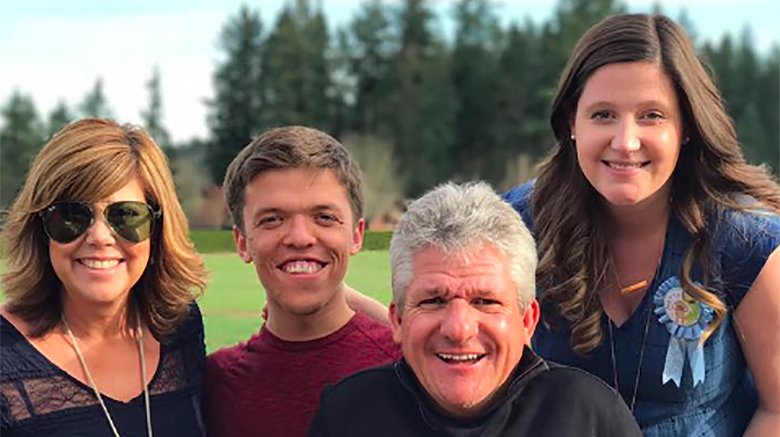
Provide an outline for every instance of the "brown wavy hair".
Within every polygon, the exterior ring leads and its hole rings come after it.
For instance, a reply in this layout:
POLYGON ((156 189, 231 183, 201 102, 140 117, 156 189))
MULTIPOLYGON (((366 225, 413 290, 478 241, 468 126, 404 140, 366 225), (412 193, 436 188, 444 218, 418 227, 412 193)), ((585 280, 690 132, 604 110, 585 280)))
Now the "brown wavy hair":
MULTIPOLYGON (((139 313, 155 337, 161 339, 172 333, 189 312, 189 306, 205 287, 206 272, 202 260, 189 240, 187 221, 177 198, 173 181, 165 156, 150 136, 141 128, 130 125, 120 125, 113 121, 93 118, 87 118, 67 125, 52 137, 34 159, 25 182, 7 215, 1 235, 6 271, 1 280, 6 298, 6 309, 30 325, 30 335, 36 337, 46 334, 59 323, 61 315, 61 283, 51 265, 49 257, 49 240, 44 231, 38 212, 59 200, 73 200, 94 203, 111 195, 135 177, 139 178, 143 185, 147 202, 162 213, 152 236, 150 261, 138 282, 133 287, 132 295, 138 305, 139 313)), ((135 320, 135 312, 129 312, 127 320, 135 320)))
POLYGON ((690 272, 697 262, 707 272, 710 239, 706 223, 728 208, 746 209, 735 201, 734 194, 746 194, 757 200, 757 206, 780 212, 780 189, 765 167, 746 164, 732 121, 726 112, 720 93, 681 27, 663 15, 629 14, 607 17, 589 29, 577 43, 562 74, 552 108, 550 120, 557 144, 541 167, 532 198, 532 208, 540 261, 537 273, 545 322, 550 326, 558 315, 572 323, 571 346, 578 354, 586 354, 602 342, 600 323, 603 312, 597 293, 607 285, 607 272, 612 268, 610 251, 604 225, 605 215, 599 195, 586 179, 579 166, 569 127, 587 79, 599 68, 608 64, 624 62, 651 62, 660 65, 673 84, 681 109, 687 144, 683 147, 672 177, 672 210, 692 237, 692 243, 685 254, 680 276, 684 290, 697 301, 710 305, 715 311, 715 317, 703 339, 716 329, 727 313, 727 305, 714 293, 707 290, 708 277, 703 287, 694 285, 690 272))

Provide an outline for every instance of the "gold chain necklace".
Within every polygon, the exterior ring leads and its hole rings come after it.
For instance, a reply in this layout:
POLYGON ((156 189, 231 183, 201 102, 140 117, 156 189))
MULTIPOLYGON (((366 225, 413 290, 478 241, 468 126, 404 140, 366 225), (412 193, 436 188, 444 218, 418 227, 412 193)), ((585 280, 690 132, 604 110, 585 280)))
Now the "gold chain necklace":
MULTIPOLYGON (((645 313, 645 320, 639 356, 637 361, 636 374, 633 386, 632 395, 629 405, 630 411, 634 413, 637 396, 647 338, 649 330, 652 309, 652 305, 648 301, 645 313)), ((615 278, 617 289, 621 295, 628 294, 654 285, 659 274, 663 256, 663 244, 661 248, 654 274, 651 279, 650 284, 646 279, 627 286, 623 287, 614 261, 611 263, 615 278)), ((620 393, 613 327, 613 322, 607 315, 608 328, 613 376, 613 384, 616 391, 620 393)))
MULTIPOLYGON (((644 330, 640 350, 640 354, 637 362, 636 375, 633 387, 633 391, 629 406, 632 413, 634 412, 637 397, 642 365, 644 356, 646 341, 649 328, 650 315, 652 306, 648 304, 648 309, 646 313, 644 330)), ((616 359, 613 329, 613 324, 612 320, 608 318, 608 330, 610 341, 610 347, 613 375, 613 384, 616 391, 620 392, 616 359)))
MULTIPOLYGON (((95 382, 88 368, 85 360, 77 344, 75 337, 63 314, 61 319, 68 335, 81 366, 112 430, 115 437, 121 437, 104 402, 95 382)), ((136 337, 141 365, 141 382, 143 387, 147 429, 148 437, 153 437, 151 422, 150 404, 148 388, 145 380, 146 372, 146 367, 143 343, 143 332, 141 328, 140 317, 137 317, 137 328, 136 337)))

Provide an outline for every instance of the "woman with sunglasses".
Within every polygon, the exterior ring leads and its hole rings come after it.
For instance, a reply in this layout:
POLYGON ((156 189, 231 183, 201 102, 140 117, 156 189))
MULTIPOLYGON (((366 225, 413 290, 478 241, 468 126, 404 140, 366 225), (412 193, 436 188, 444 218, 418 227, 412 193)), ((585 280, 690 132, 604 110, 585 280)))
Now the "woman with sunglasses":
POLYGON ((6 271, 1 280, 6 300, 0 312, 1 381, 0 392, 1 433, 4 437, 41 435, 52 436, 202 436, 200 413, 200 391, 205 351, 202 321, 193 297, 205 288, 204 266, 188 238, 188 226, 176 196, 174 184, 163 153, 143 129, 99 119, 85 119, 66 126, 51 139, 34 159, 25 183, 7 215, 1 235, 6 271))

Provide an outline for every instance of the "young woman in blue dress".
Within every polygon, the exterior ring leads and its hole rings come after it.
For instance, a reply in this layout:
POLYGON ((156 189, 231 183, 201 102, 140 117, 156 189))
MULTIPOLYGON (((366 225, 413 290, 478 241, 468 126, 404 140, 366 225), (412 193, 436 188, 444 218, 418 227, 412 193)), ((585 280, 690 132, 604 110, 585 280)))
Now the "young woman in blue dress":
POLYGON ((585 369, 613 385, 621 393, 647 436, 770 436, 780 431, 780 202, 780 189, 765 168, 746 164, 734 128, 717 89, 680 26, 661 15, 619 15, 602 20, 586 32, 575 47, 563 74, 552 106, 551 121, 557 144, 535 181, 517 187, 505 195, 534 231, 540 262, 537 272, 538 293, 544 317, 534 338, 534 349, 544 358, 585 369))
POLYGON ((200 415, 200 392, 205 353, 202 321, 193 297, 205 287, 204 266, 188 238, 188 229, 165 157, 153 140, 142 129, 99 119, 85 119, 65 126, 46 144, 33 161, 25 183, 9 211, 2 230, 5 271, 1 284, 6 299, 0 313, 0 428, 3 436, 204 436, 200 415))

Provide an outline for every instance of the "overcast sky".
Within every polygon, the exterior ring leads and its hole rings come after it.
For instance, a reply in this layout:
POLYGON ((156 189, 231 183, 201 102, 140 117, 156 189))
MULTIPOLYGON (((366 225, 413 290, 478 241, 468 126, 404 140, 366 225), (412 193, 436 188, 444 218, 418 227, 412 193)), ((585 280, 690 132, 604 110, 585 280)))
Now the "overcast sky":
MULTIPOLYGON (((220 30, 228 18, 238 12, 241 2, 259 10, 268 31, 285 1, 190 0, 0 0, 0 104, 5 104, 14 88, 31 95, 41 115, 45 116, 61 100, 72 106, 79 103, 98 77, 103 79, 105 93, 117 119, 123 122, 140 123, 139 111, 147 105, 148 93, 145 86, 155 66, 160 68, 162 80, 164 123, 175 141, 207 136, 205 100, 212 96, 211 77, 214 66, 220 57, 217 41, 220 30)), ((745 27, 750 26, 757 49, 766 53, 772 45, 780 45, 780 33, 777 20, 780 16, 780 0, 667 0, 658 2, 671 17, 678 18, 683 4, 700 40, 719 40, 724 33, 739 36, 745 27)), ((493 0, 504 24, 514 21, 521 22, 528 17, 537 22, 549 19, 557 2, 547 0, 493 0)), ((331 27, 346 24, 361 4, 361 0, 313 0, 313 4, 322 3, 331 27)), ((434 0, 440 21, 450 14, 453 0, 434 0)), ((648 11, 649 1, 631 0, 627 2, 630 11, 648 11)), ((400 0, 387 0, 390 5, 400 0)))

